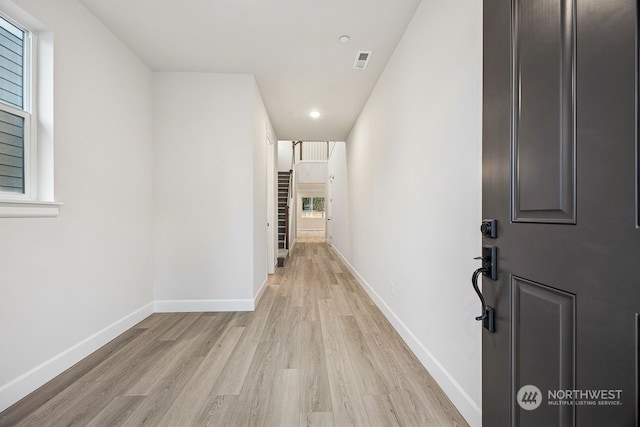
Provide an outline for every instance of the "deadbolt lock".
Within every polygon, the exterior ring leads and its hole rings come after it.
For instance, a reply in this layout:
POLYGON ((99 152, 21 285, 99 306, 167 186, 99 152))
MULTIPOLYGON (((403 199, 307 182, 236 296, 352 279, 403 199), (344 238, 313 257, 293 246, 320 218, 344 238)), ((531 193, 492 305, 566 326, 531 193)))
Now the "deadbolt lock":
POLYGON ((480 230, 483 236, 493 238, 497 238, 497 220, 493 219, 486 219, 484 220, 483 220, 481 225, 480 230))

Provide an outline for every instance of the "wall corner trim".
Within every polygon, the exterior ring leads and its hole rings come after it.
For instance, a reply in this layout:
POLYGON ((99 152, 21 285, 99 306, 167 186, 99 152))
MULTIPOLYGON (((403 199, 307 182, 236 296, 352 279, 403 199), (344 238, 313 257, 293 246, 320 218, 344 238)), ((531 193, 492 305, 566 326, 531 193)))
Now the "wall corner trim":
POLYGON ((335 246, 331 245, 331 247, 365 291, 372 299, 393 327, 417 357, 421 363, 433 377, 462 415, 471 426, 482 426, 482 409, 469 395, 433 354, 423 344, 400 319, 397 315, 373 289, 335 246))
POLYGON ((24 397, 100 348, 107 343, 134 326, 153 313, 153 303, 148 303, 138 309, 60 353, 6 384, 0 386, 0 413, 24 397))

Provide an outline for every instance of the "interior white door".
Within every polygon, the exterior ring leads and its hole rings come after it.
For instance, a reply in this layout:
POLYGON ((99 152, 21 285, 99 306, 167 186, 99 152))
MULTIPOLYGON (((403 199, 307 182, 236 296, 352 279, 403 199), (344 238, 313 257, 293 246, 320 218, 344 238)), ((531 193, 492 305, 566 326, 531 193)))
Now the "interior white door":
POLYGON ((267 207, 267 271, 269 275, 275 273, 275 267, 277 262, 276 255, 277 251, 276 226, 275 222, 276 214, 276 183, 275 174, 276 167, 275 163, 276 155, 276 146, 267 129, 266 136, 266 165, 267 207))

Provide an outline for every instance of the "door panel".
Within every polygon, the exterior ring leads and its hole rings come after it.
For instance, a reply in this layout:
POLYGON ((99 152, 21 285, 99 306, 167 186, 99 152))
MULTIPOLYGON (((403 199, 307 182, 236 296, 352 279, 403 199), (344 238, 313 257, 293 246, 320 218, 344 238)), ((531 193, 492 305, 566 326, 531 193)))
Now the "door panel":
MULTIPOLYGON (((513 298, 512 307, 513 353, 512 394, 517 392, 523 385, 534 384, 542 390, 575 389, 575 358, 574 351, 576 343, 575 330, 575 296, 540 284, 516 277, 512 277, 512 290, 513 298)), ((535 410, 526 410, 517 405, 515 394, 511 396, 514 416, 514 424, 520 426, 534 426, 553 425, 572 426, 574 421, 574 409, 569 406, 542 405, 535 410)))
POLYGON ((638 314, 640 310, 640 230, 638 226, 638 158, 636 97, 637 89, 637 1, 631 0, 484 0, 483 76, 483 218, 498 220, 497 238, 483 237, 483 244, 498 247, 498 280, 483 279, 483 291, 487 304, 495 309, 495 334, 483 328, 483 424, 489 426, 527 425, 630 426, 638 425, 638 314), (613 391, 617 399, 590 399, 553 404, 557 391, 576 390, 590 392, 613 391), (540 407, 526 411, 518 402, 518 393, 524 385, 536 385, 543 396, 540 407))
POLYGON ((574 86, 575 52, 575 9, 573 0, 515 0, 513 8, 513 54, 515 66, 514 74, 513 107, 514 127, 513 150, 513 220, 527 222, 575 223, 575 217, 575 103, 574 86))

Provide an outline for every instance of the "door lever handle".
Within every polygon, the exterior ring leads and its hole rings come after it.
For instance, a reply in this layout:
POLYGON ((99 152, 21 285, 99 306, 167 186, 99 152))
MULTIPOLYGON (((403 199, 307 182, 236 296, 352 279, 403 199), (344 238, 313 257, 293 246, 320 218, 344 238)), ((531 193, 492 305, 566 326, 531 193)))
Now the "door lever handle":
POLYGON ((481 267, 474 271, 472 275, 472 285, 480 300, 482 307, 482 315, 475 317, 475 321, 483 321, 483 325, 489 332, 494 333, 495 331, 495 310, 491 307, 487 306, 483 295, 479 289, 477 281, 480 274, 487 275, 489 274, 489 270, 484 267, 481 267))
POLYGON ((482 256, 476 257, 473 259, 478 260, 482 260, 482 267, 486 270, 482 273, 493 280, 497 280, 497 248, 494 246, 482 246, 482 256))
POLYGON ((485 319, 488 317, 487 313, 488 309, 484 297, 479 289, 477 281, 480 274, 485 274, 489 271, 486 268, 482 267, 474 271, 472 275, 472 285, 480 300, 482 307, 482 315, 475 317, 475 320, 480 321, 485 319))
POLYGON ((496 281, 497 277, 497 248, 494 246, 483 246, 482 251, 482 256, 473 258, 482 261, 482 266, 473 272, 472 277, 472 286, 479 298, 482 306, 482 314, 474 319, 478 321, 483 321, 483 326, 493 334, 495 331, 495 312, 494 308, 487 306, 483 295, 478 286, 478 279, 481 274, 496 281))

